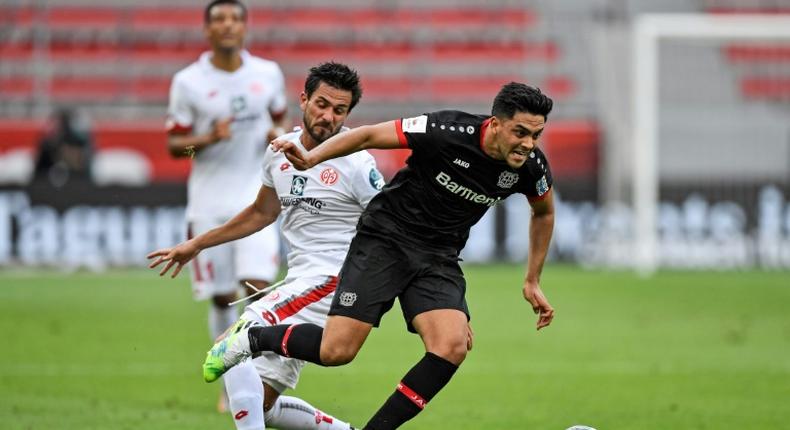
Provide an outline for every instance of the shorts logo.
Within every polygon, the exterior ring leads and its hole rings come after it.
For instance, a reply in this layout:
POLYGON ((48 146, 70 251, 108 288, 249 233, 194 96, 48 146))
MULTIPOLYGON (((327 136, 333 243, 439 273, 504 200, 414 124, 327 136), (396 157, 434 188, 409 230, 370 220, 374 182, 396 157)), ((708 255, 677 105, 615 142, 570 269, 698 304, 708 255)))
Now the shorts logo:
POLYGON ((302 196, 304 193, 304 191, 308 178, 304 176, 295 175, 292 180, 292 183, 290 193, 291 195, 302 196))
POLYGON ((545 174, 536 184, 536 191, 539 197, 540 196, 541 196, 547 192, 549 187, 548 186, 547 180, 545 174))
POLYGON ((339 178, 337 171, 330 167, 323 170, 320 175, 320 178, 323 183, 330 186, 336 183, 339 178))
POLYGON ((353 305, 357 299, 357 294, 352 292, 343 292, 339 297, 339 301, 340 305, 348 307, 353 306, 353 305))
POLYGON ((518 182, 519 176, 517 173, 507 171, 503 171, 499 176, 497 185, 501 188, 509 189, 518 182))
POLYGON ((234 415, 234 418, 237 420, 241 420, 250 414, 248 412, 247 410, 242 410, 240 411, 234 415))
POLYGON ((373 188, 377 190, 381 190, 385 185, 385 181, 383 177, 379 171, 375 168, 371 168, 369 175, 369 180, 370 184, 373 188))

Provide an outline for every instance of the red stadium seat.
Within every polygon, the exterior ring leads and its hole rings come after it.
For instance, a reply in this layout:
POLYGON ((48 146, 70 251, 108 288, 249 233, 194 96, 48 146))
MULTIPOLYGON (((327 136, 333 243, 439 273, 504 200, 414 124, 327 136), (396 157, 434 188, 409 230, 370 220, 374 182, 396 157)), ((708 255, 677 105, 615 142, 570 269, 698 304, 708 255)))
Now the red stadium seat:
POLYGON ((77 7, 69 6, 55 6, 50 8, 45 21, 46 25, 54 29, 115 29, 119 28, 122 22, 122 9, 115 7, 95 7, 81 6, 77 7))
POLYGON ((790 44, 731 44, 724 47, 724 53, 728 61, 732 63, 761 63, 790 62, 790 44))
POLYGON ((747 77, 740 80, 739 84, 741 93, 744 98, 754 100, 759 100, 790 101, 790 77, 747 77))

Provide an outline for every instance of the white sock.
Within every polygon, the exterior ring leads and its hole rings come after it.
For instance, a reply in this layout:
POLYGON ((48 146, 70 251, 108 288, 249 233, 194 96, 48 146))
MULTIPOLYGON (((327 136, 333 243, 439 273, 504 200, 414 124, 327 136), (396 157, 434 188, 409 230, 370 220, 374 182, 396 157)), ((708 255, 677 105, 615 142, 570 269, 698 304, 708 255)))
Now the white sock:
POLYGON ((262 430, 266 428, 264 420, 263 405, 264 396, 263 385, 253 363, 249 359, 232 368, 223 376, 230 403, 230 412, 237 430, 262 430))
POLYGON ((217 338, 226 330, 235 323, 238 318, 236 307, 231 307, 225 306, 219 307, 213 304, 209 307, 208 320, 209 330, 211 338, 211 343, 213 344, 217 338))
POLYGON ((351 426, 347 423, 325 414, 303 400, 295 397, 281 395, 275 404, 269 411, 265 413, 265 420, 270 426, 286 430, 349 430, 351 426))

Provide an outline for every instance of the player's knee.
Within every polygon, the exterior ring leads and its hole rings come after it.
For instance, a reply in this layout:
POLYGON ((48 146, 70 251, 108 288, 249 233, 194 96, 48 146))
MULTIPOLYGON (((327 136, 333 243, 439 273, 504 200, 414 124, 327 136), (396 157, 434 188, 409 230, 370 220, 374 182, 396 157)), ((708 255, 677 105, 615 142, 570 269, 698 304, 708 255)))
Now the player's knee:
POLYGON ((449 340, 438 345, 436 345, 429 349, 430 352, 454 364, 459 365, 465 360, 468 350, 466 340, 458 339, 460 340, 449 340))
POLYGON ((348 345, 342 345, 322 344, 320 353, 321 363, 326 366, 338 366, 350 363, 356 356, 358 349, 348 345))

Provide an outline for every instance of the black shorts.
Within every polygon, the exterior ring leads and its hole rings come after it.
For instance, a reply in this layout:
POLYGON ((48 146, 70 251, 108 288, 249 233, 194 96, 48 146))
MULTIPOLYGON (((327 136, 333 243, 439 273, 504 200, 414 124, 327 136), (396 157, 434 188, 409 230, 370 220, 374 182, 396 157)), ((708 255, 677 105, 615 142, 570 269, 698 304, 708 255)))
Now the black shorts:
POLYGON ((394 299, 398 297, 408 331, 416 332, 411 323, 414 317, 424 312, 439 309, 456 309, 465 313, 469 320, 469 313, 465 297, 466 285, 456 252, 440 253, 387 239, 358 232, 353 240, 339 276, 339 281, 329 314, 349 317, 378 326, 383 315, 393 307, 394 299))

